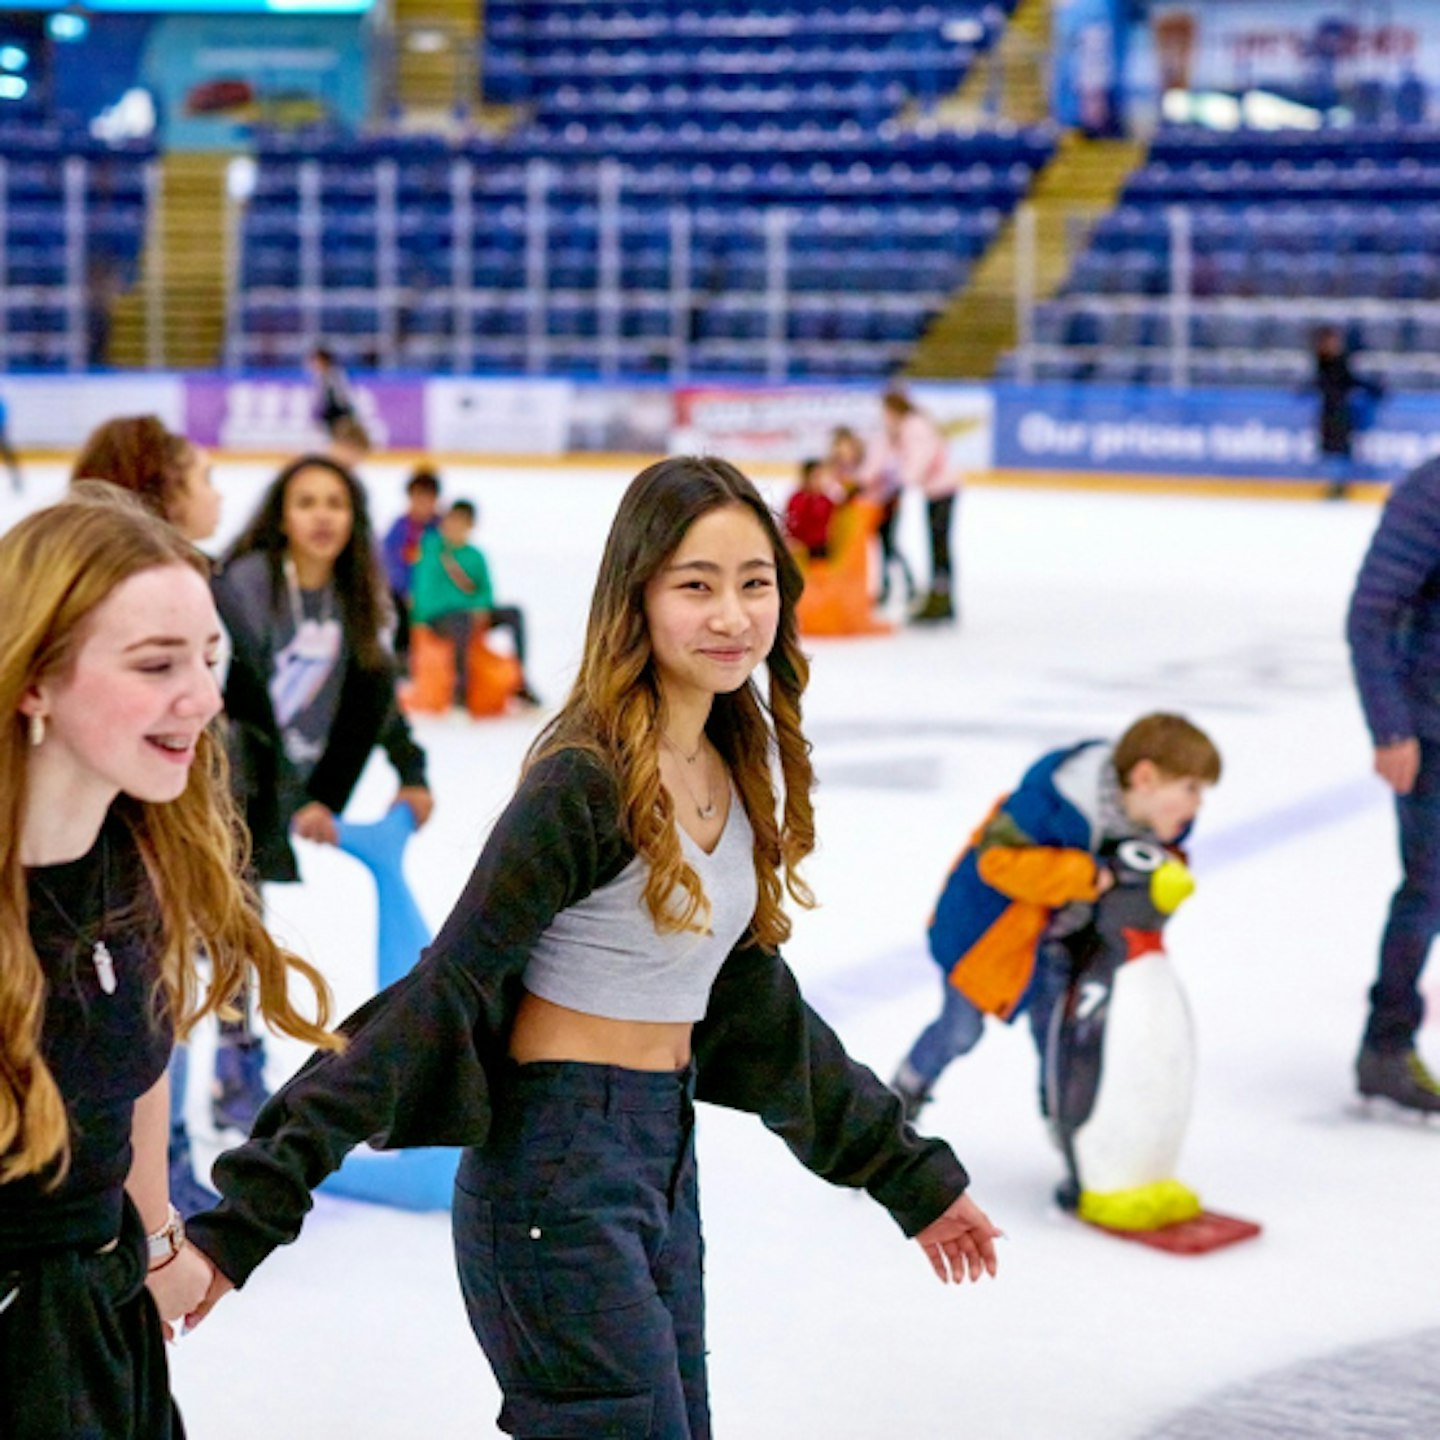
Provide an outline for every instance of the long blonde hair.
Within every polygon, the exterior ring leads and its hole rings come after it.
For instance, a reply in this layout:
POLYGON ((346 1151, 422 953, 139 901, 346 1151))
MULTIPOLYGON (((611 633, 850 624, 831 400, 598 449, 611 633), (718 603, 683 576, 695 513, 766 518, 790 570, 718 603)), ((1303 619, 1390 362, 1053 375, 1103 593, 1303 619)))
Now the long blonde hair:
MULTIPOLYGON (((87 637, 91 615, 126 579, 153 568, 184 564, 208 580, 208 562, 170 527, 113 488, 92 486, 24 519, 0 540, 0 705, 13 716, 9 726, 0 725, 0 1093, 0 1183, 53 1168, 56 1181, 68 1165, 69 1137, 64 1101, 40 1049, 46 989, 42 968, 29 936, 26 879, 19 848, 26 809, 29 743, 21 703, 31 686, 68 671, 87 637)), ((273 1028, 311 1043, 334 1049, 339 1042, 326 1031, 330 1010, 329 988, 314 967, 276 946, 261 922, 258 899, 242 880, 249 843, 231 802, 224 747, 214 732, 202 734, 183 794, 166 804, 118 800, 154 884, 163 941, 157 1002, 183 1037, 201 1016, 230 1007, 248 971, 256 975, 260 1010, 273 1028), (309 1020, 292 1005, 287 990, 292 973, 300 975, 314 995, 315 1019, 309 1020), (202 992, 195 959, 202 949, 211 963, 211 982, 202 992)))
POLYGON ((708 909, 701 880, 681 852, 672 801, 661 783, 658 755, 663 703, 644 608, 646 586, 673 554, 694 522, 714 510, 739 503, 756 517, 769 539, 777 567, 780 613, 776 639, 767 660, 768 696, 763 698, 753 676, 735 693, 716 695, 705 730, 733 776, 755 835, 755 864, 759 895, 750 931, 753 940, 771 950, 788 938, 791 923, 783 908, 785 894, 807 908, 815 900, 798 873, 799 863, 814 849, 813 772, 801 723, 801 697, 808 680, 808 662, 799 647, 795 609, 804 581, 762 497, 738 468, 718 458, 675 457, 654 464, 632 480, 612 524, 595 588, 581 668, 564 706, 536 741, 528 763, 559 750, 576 747, 596 753, 618 778, 623 832, 649 869, 643 898, 659 930, 695 929, 708 909), (784 789, 783 802, 775 791, 774 764, 777 760, 784 789))

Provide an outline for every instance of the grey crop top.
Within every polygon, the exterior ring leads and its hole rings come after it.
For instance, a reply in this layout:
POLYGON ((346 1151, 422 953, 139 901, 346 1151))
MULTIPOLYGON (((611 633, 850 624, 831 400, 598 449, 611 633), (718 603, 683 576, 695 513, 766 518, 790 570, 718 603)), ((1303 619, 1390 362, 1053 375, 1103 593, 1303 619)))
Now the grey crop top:
POLYGON ((684 857, 700 878, 710 909, 708 931, 658 932, 643 898, 647 863, 637 854, 616 877, 556 914, 533 946, 523 977, 524 987, 536 996, 577 1011, 609 1019, 657 1022, 697 1022, 705 1016, 713 979, 752 921, 759 893, 754 868, 754 834, 739 795, 733 789, 726 824, 713 852, 707 853, 677 825, 684 857))

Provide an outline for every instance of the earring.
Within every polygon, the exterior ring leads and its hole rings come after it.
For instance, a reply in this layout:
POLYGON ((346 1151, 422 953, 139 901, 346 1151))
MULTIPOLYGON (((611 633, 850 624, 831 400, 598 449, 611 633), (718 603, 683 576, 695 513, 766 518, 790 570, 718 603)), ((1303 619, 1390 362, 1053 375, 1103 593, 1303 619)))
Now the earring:
POLYGON ((37 748, 43 744, 46 732, 46 726, 44 716, 38 713, 33 713, 29 718, 29 743, 33 748, 37 748))

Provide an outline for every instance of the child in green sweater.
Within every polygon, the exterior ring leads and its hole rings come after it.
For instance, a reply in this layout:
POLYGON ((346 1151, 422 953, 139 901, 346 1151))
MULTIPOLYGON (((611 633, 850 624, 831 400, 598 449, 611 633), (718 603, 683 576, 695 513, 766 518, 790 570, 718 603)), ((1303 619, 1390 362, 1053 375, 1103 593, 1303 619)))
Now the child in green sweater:
POLYGON ((450 506, 441 520, 438 531, 425 534, 412 580, 412 619, 454 643, 456 658, 456 706, 464 706, 468 685, 468 650, 474 627, 508 629, 513 639, 515 654, 522 671, 517 698, 527 704, 540 704, 525 675, 526 653, 524 615, 518 607, 496 605, 487 562, 482 552, 470 543, 477 513, 473 503, 461 499, 450 506))

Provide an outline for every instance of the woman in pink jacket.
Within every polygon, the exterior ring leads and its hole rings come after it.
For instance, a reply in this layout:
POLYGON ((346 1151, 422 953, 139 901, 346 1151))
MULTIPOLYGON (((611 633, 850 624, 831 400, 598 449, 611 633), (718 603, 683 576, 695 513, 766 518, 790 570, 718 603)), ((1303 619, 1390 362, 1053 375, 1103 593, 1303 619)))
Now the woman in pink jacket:
POLYGON ((867 456, 866 470, 874 480, 889 474, 903 485, 919 489, 926 498, 931 550, 931 583, 929 593, 911 613, 912 622, 955 621, 957 614, 953 594, 950 536, 952 517, 960 481, 950 462, 943 433, 934 419, 915 407, 904 393, 890 390, 882 400, 883 430, 867 456))

